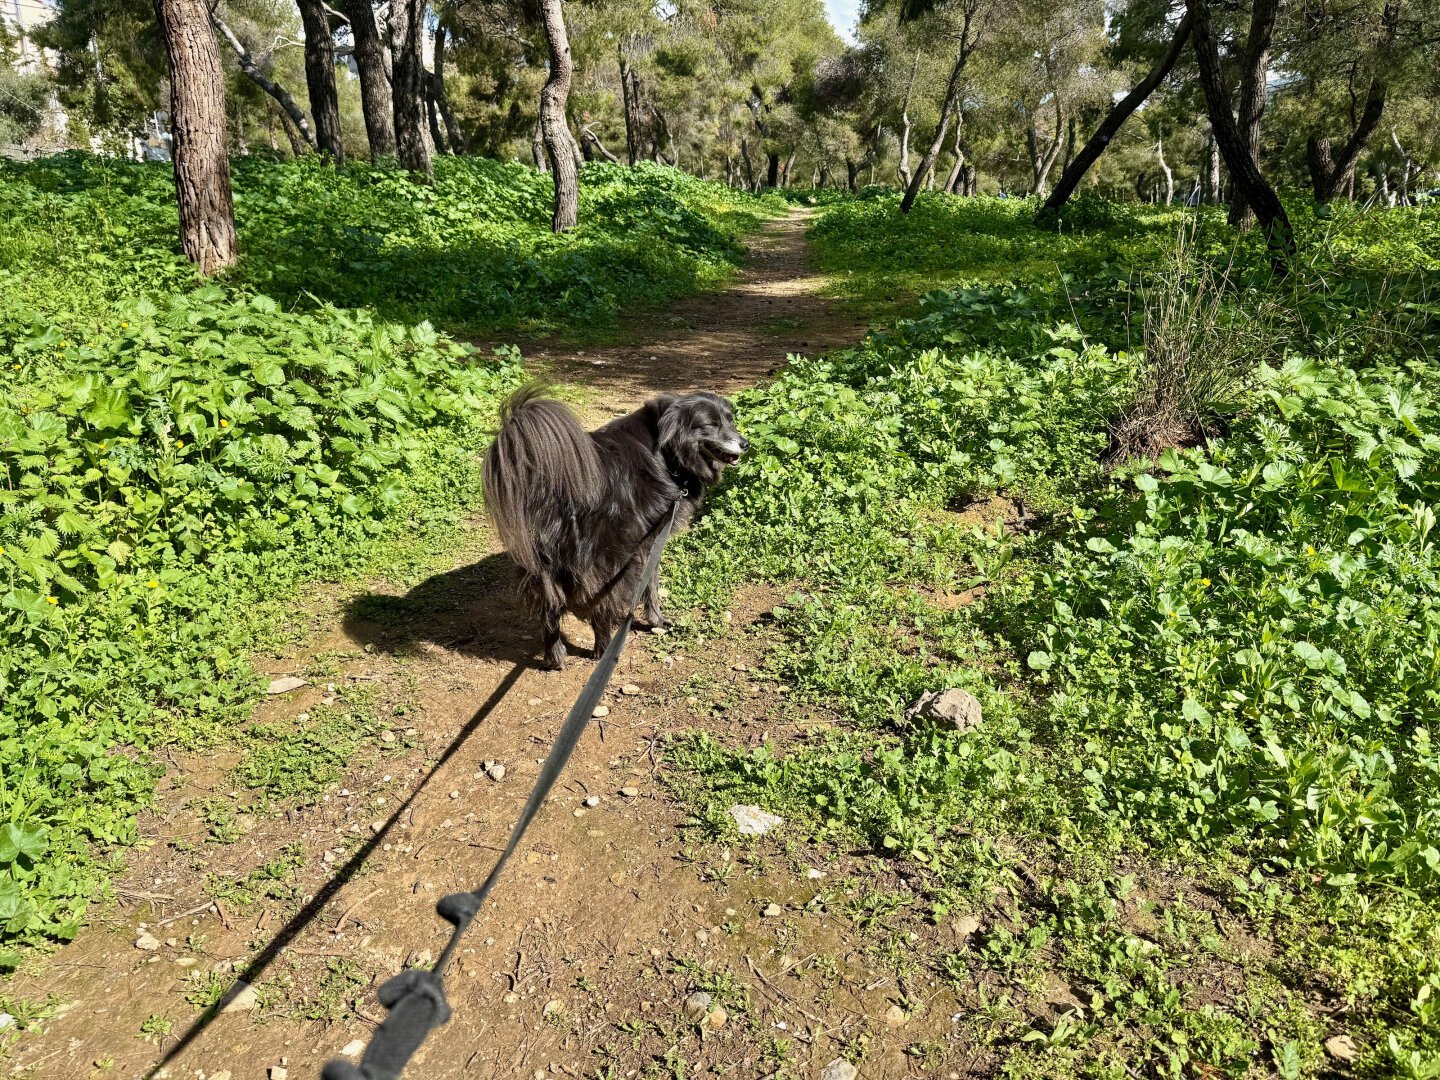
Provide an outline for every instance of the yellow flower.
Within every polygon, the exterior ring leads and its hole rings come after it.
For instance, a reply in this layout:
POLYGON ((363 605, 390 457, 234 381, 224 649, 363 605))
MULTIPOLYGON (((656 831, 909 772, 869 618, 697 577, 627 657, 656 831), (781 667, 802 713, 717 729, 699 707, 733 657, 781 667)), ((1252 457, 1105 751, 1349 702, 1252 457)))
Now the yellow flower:
POLYGON ((59 602, 57 597, 53 596, 47 596, 45 601, 49 604, 54 605, 58 605, 59 602))
POLYGON ((19 363, 15 363, 13 366, 15 370, 21 370, 23 365, 19 363))
POLYGON ((128 328, 129 325, 128 322, 122 322, 120 325, 122 329, 124 328, 128 328))
POLYGON ((146 587, 151 589, 158 588, 160 583, 156 580, 152 579, 146 583, 146 587))
POLYGON ((223 428, 228 426, 228 420, 221 418, 218 424, 223 428))
POLYGON ((68 348, 70 344, 67 340, 63 340, 59 343, 61 348, 68 348))
POLYGON ((1177 611, 1172 610, 1167 612, 1167 616, 1172 619, 1174 619, 1178 617, 1177 611))
POLYGON ((5 549, 2 544, 0 546, 0 555, 3 555, 5 553, 5 549))
POLYGON ((1306 554, 1309 556, 1313 556, 1316 554, 1316 550, 1313 545, 1306 545, 1306 554))
POLYGON ((1210 587, 1212 583, 1208 577, 1202 577, 1199 581, 1200 585, 1204 588, 1210 587))
POLYGON ((183 441, 177 441, 174 447, 178 450, 183 449, 185 445, 183 441))

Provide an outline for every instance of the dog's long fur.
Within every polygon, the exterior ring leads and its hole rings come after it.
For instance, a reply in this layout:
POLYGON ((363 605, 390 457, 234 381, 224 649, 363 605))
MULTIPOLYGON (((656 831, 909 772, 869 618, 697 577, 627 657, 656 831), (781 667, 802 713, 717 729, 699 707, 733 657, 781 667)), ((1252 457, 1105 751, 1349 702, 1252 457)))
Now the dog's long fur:
MULTIPOLYGON (((648 550, 647 537, 653 535, 678 498, 677 529, 687 526, 703 502, 705 492, 749 445, 735 428, 730 403, 714 393, 666 394, 588 434, 567 406, 543 396, 543 388, 531 384, 513 395, 502 410, 501 428, 484 462, 484 490, 489 513, 507 550, 524 571, 527 595, 540 617, 547 666, 563 668, 566 652, 558 624, 565 609, 590 622, 595 634, 594 655, 598 658, 627 612, 648 550)), ((652 583, 646 593, 644 619, 653 626, 662 625, 657 585, 652 583)))

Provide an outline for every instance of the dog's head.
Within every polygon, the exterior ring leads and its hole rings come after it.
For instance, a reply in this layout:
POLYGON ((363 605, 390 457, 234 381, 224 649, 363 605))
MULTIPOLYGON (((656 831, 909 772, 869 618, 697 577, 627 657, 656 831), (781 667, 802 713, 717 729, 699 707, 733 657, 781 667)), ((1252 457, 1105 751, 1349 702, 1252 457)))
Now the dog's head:
POLYGON ((699 392, 681 396, 664 396, 654 403, 659 406, 657 441, 659 450, 678 467, 690 473, 707 486, 719 481, 725 467, 735 464, 750 444, 735 427, 732 405, 724 398, 711 392, 699 392))

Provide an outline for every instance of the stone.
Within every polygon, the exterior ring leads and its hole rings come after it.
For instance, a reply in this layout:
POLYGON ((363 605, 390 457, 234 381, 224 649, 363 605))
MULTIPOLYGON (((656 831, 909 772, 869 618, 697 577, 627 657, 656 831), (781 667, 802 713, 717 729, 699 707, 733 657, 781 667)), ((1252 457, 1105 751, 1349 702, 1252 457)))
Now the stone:
POLYGON ((1329 1055, 1337 1060, 1348 1063, 1356 1060, 1359 1055, 1359 1048, 1350 1036, 1346 1034, 1339 1034, 1327 1039, 1324 1044, 1324 1048, 1329 1055))
POLYGON ((909 1018, 906 1012, 898 1005, 892 1004, 887 1011, 884 1018, 887 1027, 894 1028, 898 1028, 902 1027, 907 1023, 909 1018))
POLYGON ((268 1072, 269 1080, 288 1080, 288 1068, 277 1065, 269 1068, 268 1072))
POLYGON ((640 791, 638 787, 630 786, 625 786, 620 789, 619 793, 624 797, 628 799, 639 797, 640 791))
POLYGON ((457 800, 461 797, 461 793, 458 789, 449 792, 449 798, 453 800, 457 800))
POLYGON ((366 1043, 360 1039, 356 1039, 344 1045, 339 1052, 341 1056, 348 1057, 357 1057, 361 1055, 365 1049, 366 1043))
POLYGON ((534 697, 528 699, 527 704, 532 707, 543 705, 543 699, 534 697))
POLYGON ((370 829, 373 833, 379 835, 384 829, 387 823, 383 820, 375 820, 370 825, 370 829))
POLYGON ((820 880, 827 876, 825 872, 813 867, 806 870, 805 877, 809 880, 820 880))
POLYGON ((783 908, 777 903, 772 902, 763 909, 762 916, 768 918, 774 918, 783 915, 783 908))
POLYGON ((705 1018, 713 1003, 713 998, 709 993, 697 991, 688 995, 684 1002, 684 1014, 691 1022, 698 1023, 705 1018))
POLYGON ((596 706, 592 712, 592 718, 603 718, 609 716, 610 710, 607 706, 601 705, 596 706))
POLYGON ((857 1080, 858 1071, 854 1065, 843 1059, 837 1058, 828 1063, 821 1071, 819 1075, 819 1080, 857 1080))
POLYGON ((219 1011, 223 1014, 251 1011, 257 1008, 259 1004, 258 992, 251 984, 238 980, 233 989, 223 998, 219 1011))
POLYGON ((620 689, 620 693, 625 696, 638 696, 641 692, 641 687, 633 683, 626 683, 620 689))
POLYGON ((602 801, 598 795, 588 795, 584 801, 584 805, 589 808, 594 808, 599 806, 602 801))
POLYGON ((705 1026, 711 1029, 718 1029, 723 1027, 728 1021, 728 1013, 720 1004, 713 1004, 705 1016, 705 1026))
POLYGON ((229 1070, 223 1070, 210 1074, 208 1080, 232 1080, 232 1072, 229 1070))
POLYGON ((977 918, 968 915, 955 919, 951 925, 952 932, 959 941, 963 943, 979 931, 981 924, 977 918))
POLYGON ((393 744, 397 741, 397 737, 393 731, 389 730, 381 731, 380 738, 383 743, 389 744, 393 744))
POLYGON ((503 764, 496 762, 487 767, 486 772, 487 777, 493 781, 498 782, 504 779, 507 770, 503 764))
POLYGON ((287 693, 306 685, 306 680, 297 676, 290 675, 274 679, 267 686, 266 693, 270 695, 277 695, 287 693))
POLYGON ((139 950, 150 952, 158 951, 161 946, 160 940, 147 931, 142 931, 134 942, 134 947, 139 950))
POLYGON ((0 1031, 7 1029, 15 1023, 15 1019, 13 1015, 6 1012, 0 1012, 0 1031))
POLYGON ((764 835, 771 830, 784 824, 784 819, 777 815, 768 812, 755 805, 741 804, 730 807, 729 813, 736 822, 740 835, 764 835))
POLYGON ((927 691, 905 711, 904 716, 907 724, 930 723, 961 733, 967 732, 981 725, 983 717, 982 705, 974 696, 961 689, 952 688, 941 691, 927 691))
POLYGON ((553 1017, 558 1019, 563 1017, 567 1014, 567 1009, 564 1001, 560 999, 552 999, 543 1006, 542 1012, 542 1016, 547 1019, 553 1017))

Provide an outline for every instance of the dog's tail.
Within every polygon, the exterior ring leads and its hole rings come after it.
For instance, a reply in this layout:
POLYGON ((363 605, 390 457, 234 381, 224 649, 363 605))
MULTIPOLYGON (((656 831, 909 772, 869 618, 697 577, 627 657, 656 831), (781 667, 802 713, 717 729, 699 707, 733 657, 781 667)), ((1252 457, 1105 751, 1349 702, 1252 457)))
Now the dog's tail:
POLYGON ((561 402, 543 397, 547 387, 533 382, 516 391, 502 406, 500 429, 485 458, 483 472, 484 494, 490 516, 507 551, 528 573, 541 575, 539 540, 561 516, 583 512, 599 504, 605 494, 605 476, 596 445, 569 408, 561 402))

